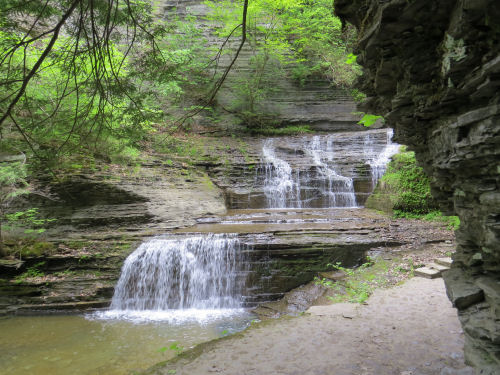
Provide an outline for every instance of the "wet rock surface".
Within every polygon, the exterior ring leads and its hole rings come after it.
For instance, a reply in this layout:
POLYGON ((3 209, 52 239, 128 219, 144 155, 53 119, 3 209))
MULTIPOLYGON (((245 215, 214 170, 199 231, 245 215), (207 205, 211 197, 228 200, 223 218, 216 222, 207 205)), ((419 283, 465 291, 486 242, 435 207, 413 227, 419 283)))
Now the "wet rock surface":
POLYGON ((341 1, 335 3, 336 13, 359 29, 358 62, 366 68, 360 84, 369 97, 364 110, 384 115, 388 124, 395 129, 395 140, 415 150, 417 158, 432 179, 433 194, 445 212, 458 214, 462 224, 457 233, 457 250, 451 272, 445 278, 449 295, 455 302, 466 334, 465 349, 467 361, 485 374, 496 374, 500 372, 498 332, 500 328, 498 317, 499 301, 494 297, 499 282, 500 258, 499 245, 500 177, 500 110, 499 103, 500 45, 499 8, 496 0, 462 1, 452 0, 437 2, 422 0, 410 2, 395 0, 381 2, 372 0, 341 1))
MULTIPOLYGON (((0 262, 0 314, 25 311, 71 309, 79 309, 108 306, 123 263, 127 256, 146 238, 164 233, 175 228, 194 224, 199 216, 225 213, 224 199, 221 191, 211 183, 209 177, 202 171, 180 165, 168 165, 154 159, 150 164, 145 163, 139 170, 115 166, 116 169, 71 176, 59 184, 46 183, 47 194, 28 196, 26 202, 20 201, 12 209, 22 209, 23 205, 39 207, 40 213, 46 217, 57 219, 47 229, 42 238, 51 249, 45 254, 24 256, 19 260, 19 252, 0 262)), ((15 241, 7 241, 8 245, 17 246, 15 241)))

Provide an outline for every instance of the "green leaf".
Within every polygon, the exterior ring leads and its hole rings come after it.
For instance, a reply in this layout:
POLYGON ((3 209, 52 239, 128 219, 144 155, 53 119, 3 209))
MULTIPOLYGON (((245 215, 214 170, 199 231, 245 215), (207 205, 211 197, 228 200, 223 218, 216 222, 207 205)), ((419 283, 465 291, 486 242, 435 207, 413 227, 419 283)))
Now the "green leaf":
POLYGON ((378 115, 367 114, 366 113, 358 123, 366 127, 369 127, 374 124, 377 120, 382 119, 383 121, 383 117, 378 115))
POLYGON ((351 65, 355 63, 357 59, 357 55, 352 54, 351 52, 349 55, 348 53, 347 59, 345 61, 346 64, 351 65))

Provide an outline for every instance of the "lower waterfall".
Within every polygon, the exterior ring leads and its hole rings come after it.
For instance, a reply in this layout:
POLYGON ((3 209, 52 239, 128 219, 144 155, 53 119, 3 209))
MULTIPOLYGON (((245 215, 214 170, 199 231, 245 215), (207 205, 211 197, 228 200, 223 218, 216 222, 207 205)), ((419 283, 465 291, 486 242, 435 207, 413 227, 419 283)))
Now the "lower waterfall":
POLYGON ((246 273, 242 268, 244 263, 242 260, 245 247, 236 236, 228 234, 208 234, 176 239, 168 238, 156 238, 143 243, 126 259, 112 299, 110 310, 105 313, 105 317, 117 317, 175 319, 192 318, 196 319, 209 315, 220 315, 242 307, 246 273))

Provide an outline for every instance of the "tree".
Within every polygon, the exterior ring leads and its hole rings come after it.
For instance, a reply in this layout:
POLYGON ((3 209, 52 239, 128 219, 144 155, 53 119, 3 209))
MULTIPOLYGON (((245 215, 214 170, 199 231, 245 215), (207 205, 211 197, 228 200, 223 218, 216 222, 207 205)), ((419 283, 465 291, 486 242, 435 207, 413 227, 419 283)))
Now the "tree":
MULTIPOLYGON (((346 62, 351 51, 354 38, 354 29, 342 30, 341 22, 333 13, 332 0, 314 0, 306 1, 284 0, 253 0, 248 7, 247 48, 251 55, 248 66, 239 68, 231 83, 231 89, 235 96, 234 102, 229 111, 235 111, 250 126, 260 126, 259 116, 263 113, 262 106, 288 71, 298 83, 303 85, 307 80, 315 76, 321 79, 330 80, 333 86, 349 88, 359 73, 359 65, 346 62)), ((205 2, 212 8, 208 18, 217 26, 218 35, 237 34, 238 30, 235 26, 239 20, 237 16, 242 1, 215 0, 205 2)))
POLYGON ((138 141, 158 112, 148 107, 145 92, 148 88, 137 84, 138 80, 154 79, 158 82, 168 81, 172 65, 155 40, 165 34, 166 28, 153 22, 151 5, 146 1, 116 0, 7 0, 0 3, 0 135, 4 141, 13 133, 17 133, 38 159, 46 161, 59 154, 78 152, 80 148, 96 153, 103 152, 105 147, 126 147, 138 141))
MULTIPOLYGON (((156 19, 152 2, 144 0, 8 0, 0 2, 0 145, 6 141, 29 145, 30 153, 47 165, 61 155, 90 154, 106 157, 114 151, 133 150, 150 134, 160 128, 166 118, 161 103, 169 103, 182 92, 181 84, 193 83, 193 70, 199 72, 209 66, 209 61, 201 61, 207 56, 194 42, 200 35, 190 39, 184 38, 182 46, 174 43, 186 31, 177 29, 186 26, 189 22, 163 22, 156 19)), ((203 107, 210 105, 231 68, 231 64, 214 83, 206 96, 203 107)), ((243 31, 246 27, 246 4, 242 12, 243 21, 239 25, 243 31)), ((247 32, 242 33, 242 46, 247 32)))

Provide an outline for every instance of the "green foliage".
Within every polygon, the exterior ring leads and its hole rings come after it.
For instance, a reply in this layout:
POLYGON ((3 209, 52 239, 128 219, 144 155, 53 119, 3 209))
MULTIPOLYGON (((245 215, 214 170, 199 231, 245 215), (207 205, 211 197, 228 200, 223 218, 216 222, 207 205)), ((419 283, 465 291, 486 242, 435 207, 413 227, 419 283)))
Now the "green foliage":
POLYGON ((195 25, 195 18, 190 16, 183 19, 171 18, 167 24, 153 21, 151 3, 146 1, 112 3, 102 0, 94 1, 92 7, 82 4, 74 9, 72 15, 75 22, 56 35, 51 28, 69 8, 68 2, 9 0, 0 4, 0 116, 9 111, 10 99, 23 89, 22 83, 27 71, 38 66, 23 94, 1 127, 0 143, 16 143, 29 158, 56 169, 82 163, 76 160, 90 156, 117 162, 137 161, 144 141, 160 129, 167 120, 166 107, 172 108, 181 101, 186 89, 191 93, 207 81, 205 70, 209 63, 209 51, 201 31, 195 25), (50 54, 43 54, 50 47, 50 54))
POLYGON ((366 127, 369 127, 378 121, 379 119, 383 121, 384 120, 382 116, 369 114, 364 114, 363 116, 358 123, 366 127))
POLYGON ((7 223, 4 227, 4 230, 11 230, 14 228, 24 228, 24 234, 39 234, 45 232, 46 229, 42 227, 47 224, 56 220, 57 219, 48 219, 40 218, 39 215, 38 208, 31 208, 24 211, 20 211, 10 214, 4 214, 7 223))
POLYGON ((165 346, 158 349, 159 352, 162 353, 166 352, 168 350, 174 351, 176 354, 180 354, 184 349, 184 347, 183 347, 176 342, 173 342, 169 347, 165 346))
POLYGON ((346 64, 350 65, 355 63, 357 59, 357 56, 351 53, 347 55, 346 64))
POLYGON ((322 285, 331 289, 335 292, 335 296, 328 298, 334 302, 340 302, 363 303, 367 300, 376 287, 386 286, 387 282, 382 274, 388 270, 388 262, 381 260, 375 261, 368 257, 367 262, 354 269, 350 269, 342 266, 338 263, 329 266, 346 273, 346 280, 336 282, 326 279, 316 279, 317 284, 322 285))
POLYGON ((409 152, 403 151, 393 156, 393 160, 388 165, 386 173, 381 179, 382 183, 386 185, 386 189, 392 192, 394 200, 394 208, 395 212, 404 212, 414 214, 426 214, 436 209, 436 204, 431 195, 429 179, 425 174, 422 168, 417 165, 414 152, 409 152))
POLYGON ((426 214, 422 214, 407 212, 399 210, 394 210, 394 217, 398 218, 415 219, 420 219, 430 221, 434 221, 444 223, 449 230, 457 230, 460 225, 460 220, 458 216, 444 216, 441 212, 436 210, 430 212, 426 214))
MULTIPOLYGON (((238 75, 232 79, 230 85, 235 98, 230 109, 236 113, 247 127, 253 129, 267 127, 272 119, 272 114, 263 117, 261 113, 270 112, 264 105, 266 100, 276 89, 290 70, 291 76, 302 86, 311 78, 327 79, 337 86, 349 87, 360 72, 359 66, 345 63, 355 36, 352 28, 343 33, 341 21, 333 14, 333 8, 330 0, 316 0, 301 2, 290 0, 256 0, 249 3, 247 19, 247 45, 251 50, 248 69, 238 71, 238 75)), ((211 9, 209 19, 216 24, 219 36, 225 36, 232 33, 233 37, 240 37, 241 9, 242 1, 215 0, 205 2, 211 9)))
POLYGON ((45 264, 45 263, 46 262, 42 261, 30 267, 23 273, 15 278, 18 283, 24 282, 26 279, 30 278, 34 278, 46 276, 44 272, 40 270, 45 264))
POLYGON ((357 89, 352 89, 350 92, 351 97, 358 103, 361 103, 366 98, 366 94, 363 93, 357 89))

